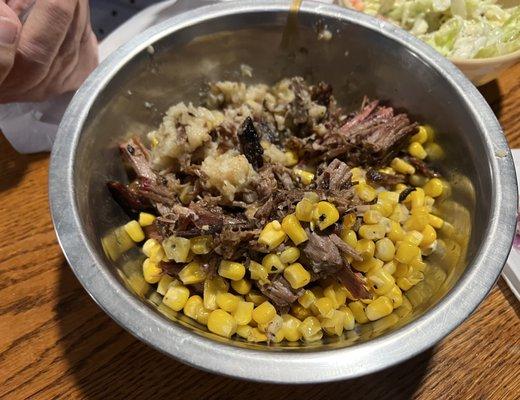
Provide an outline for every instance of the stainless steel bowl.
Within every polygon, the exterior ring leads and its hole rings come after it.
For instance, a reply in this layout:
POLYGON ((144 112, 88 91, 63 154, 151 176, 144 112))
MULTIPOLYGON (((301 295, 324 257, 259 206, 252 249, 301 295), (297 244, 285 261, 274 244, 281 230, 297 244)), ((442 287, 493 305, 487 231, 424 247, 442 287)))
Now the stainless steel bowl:
POLYGON ((451 64, 429 47, 393 25, 347 10, 312 2, 304 2, 299 15, 299 37, 289 50, 280 50, 279 44, 288 13, 288 1, 242 1, 203 8, 175 17, 137 37, 117 51, 95 71, 76 94, 63 119, 53 152, 50 170, 50 196, 53 219, 60 243, 71 267, 87 291, 112 318, 138 338, 165 353, 194 366, 233 377, 273 382, 302 383, 338 380, 367 374, 400 362, 432 346, 456 327, 477 307, 497 279, 511 246, 515 222, 517 191, 512 159, 500 126, 485 101, 469 81, 451 64), (142 135, 159 123, 163 111, 171 104, 183 100, 197 101, 203 83, 215 79, 243 79, 239 72, 242 62, 253 67, 254 75, 249 81, 274 81, 282 77, 299 74, 312 81, 322 79, 333 84, 338 99, 348 107, 358 107, 363 95, 385 99, 407 110, 419 120, 430 122, 438 131, 447 156, 438 164, 451 184, 451 196, 440 204, 439 211, 450 224, 443 230, 441 244, 424 283, 410 295, 416 305, 415 311, 388 329, 380 324, 365 325, 341 338, 310 344, 269 346, 219 338, 198 325, 161 307, 139 273, 139 253, 135 248, 122 255, 111 254, 112 260, 103 252, 102 238, 116 240, 112 230, 127 220, 104 187, 108 179, 126 179, 116 146, 122 138, 131 134, 142 135), (319 22, 334 34, 331 41, 318 41, 315 28, 319 22))

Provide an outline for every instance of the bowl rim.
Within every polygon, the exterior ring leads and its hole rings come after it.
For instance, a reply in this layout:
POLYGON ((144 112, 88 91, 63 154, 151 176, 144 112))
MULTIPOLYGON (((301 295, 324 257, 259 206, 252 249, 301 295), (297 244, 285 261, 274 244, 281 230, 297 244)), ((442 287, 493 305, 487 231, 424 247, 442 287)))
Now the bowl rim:
POLYGON ((141 340, 160 351, 188 364, 204 370, 237 378, 276 383, 316 383, 357 377, 374 372, 406 360, 434 345, 464 321, 483 299, 496 281, 506 260, 514 236, 517 199, 516 178, 510 151, 499 124, 485 100, 467 78, 450 62, 428 45, 392 24, 354 11, 311 1, 303 1, 301 13, 313 13, 355 24, 379 33, 405 47, 426 62, 448 81, 466 103, 476 123, 483 133, 493 183, 491 209, 487 236, 476 254, 473 264, 469 265, 459 280, 445 297, 421 316, 401 328, 366 342, 339 349, 296 352, 266 351, 242 348, 204 337, 164 318, 158 313, 150 312, 150 308, 133 295, 109 272, 101 268, 105 261, 90 244, 78 212, 74 182, 75 157, 83 125, 97 96, 126 63, 156 41, 179 30, 220 17, 247 12, 289 12, 289 2, 281 0, 247 0, 221 3, 203 7, 175 16, 137 36, 110 55, 90 76, 74 96, 61 122, 52 153, 49 174, 49 198, 52 218, 59 243, 72 270, 94 301, 121 326, 141 340))

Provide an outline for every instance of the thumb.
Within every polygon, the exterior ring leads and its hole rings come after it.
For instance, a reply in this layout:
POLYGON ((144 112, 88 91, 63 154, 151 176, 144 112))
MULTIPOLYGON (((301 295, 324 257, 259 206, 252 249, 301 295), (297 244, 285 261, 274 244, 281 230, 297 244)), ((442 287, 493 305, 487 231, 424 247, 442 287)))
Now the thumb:
POLYGON ((0 2, 0 84, 1 84, 12 68, 14 62, 18 40, 20 35, 21 28, 21 24, 17 16, 4 2, 0 2))

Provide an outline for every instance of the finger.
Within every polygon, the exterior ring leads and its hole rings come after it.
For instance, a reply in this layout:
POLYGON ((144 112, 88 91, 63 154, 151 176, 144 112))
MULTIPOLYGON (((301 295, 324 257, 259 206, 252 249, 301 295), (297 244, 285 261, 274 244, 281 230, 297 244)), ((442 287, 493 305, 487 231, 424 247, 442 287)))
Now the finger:
POLYGON ((13 77, 9 77, 6 83, 7 87, 24 91, 34 87, 45 78, 64 40, 74 16, 77 1, 69 0, 38 0, 31 11, 22 29, 15 63, 13 68, 16 72, 13 77))
POLYGON ((21 24, 16 15, 3 1, 0 5, 0 85, 13 68, 18 40, 20 35, 21 24))
POLYGON ((7 5, 19 16, 25 13, 35 2, 35 0, 7 0, 7 5))

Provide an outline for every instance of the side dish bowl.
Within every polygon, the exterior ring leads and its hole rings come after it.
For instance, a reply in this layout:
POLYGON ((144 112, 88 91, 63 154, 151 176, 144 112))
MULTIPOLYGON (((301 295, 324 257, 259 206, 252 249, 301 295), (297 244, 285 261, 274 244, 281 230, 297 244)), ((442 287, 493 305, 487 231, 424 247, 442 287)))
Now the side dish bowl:
POLYGON ((188 364, 213 372, 244 379, 284 383, 312 383, 351 378, 370 373, 401 362, 431 347, 463 322, 484 298, 498 277, 509 253, 515 229, 517 194, 515 174, 510 152, 498 122, 483 98, 457 68, 427 45, 389 23, 333 6, 304 1, 298 16, 299 28, 285 47, 280 45, 289 10, 287 1, 261 1, 233 2, 205 7, 180 15, 146 31, 119 49, 97 68, 76 94, 63 119, 53 151, 50 169, 50 197, 52 216, 59 241, 73 271, 92 298, 117 322, 135 336, 159 350, 188 364), (453 229, 444 232, 445 251, 433 260, 441 274, 426 281, 422 292, 416 294, 414 312, 389 329, 383 330, 369 324, 351 334, 332 340, 292 345, 282 343, 271 346, 221 338, 175 313, 164 310, 140 275, 141 256, 136 247, 112 259, 106 256, 101 242, 128 220, 110 196, 104 184, 109 179, 125 180, 125 172, 118 156, 118 142, 131 135, 142 136, 160 121, 162 112, 177 101, 197 101, 205 82, 224 79, 272 83, 284 76, 301 75, 310 81, 326 80, 332 84, 339 102, 350 109, 358 108, 363 95, 387 100, 392 106, 407 110, 413 118, 430 123, 439 132, 438 141, 445 150, 445 158, 437 165, 450 183, 452 194, 438 209, 453 229), (329 41, 318 40, 317 26, 326 28, 333 34, 329 41), (253 77, 243 77, 240 72, 242 63, 252 67, 253 77))

